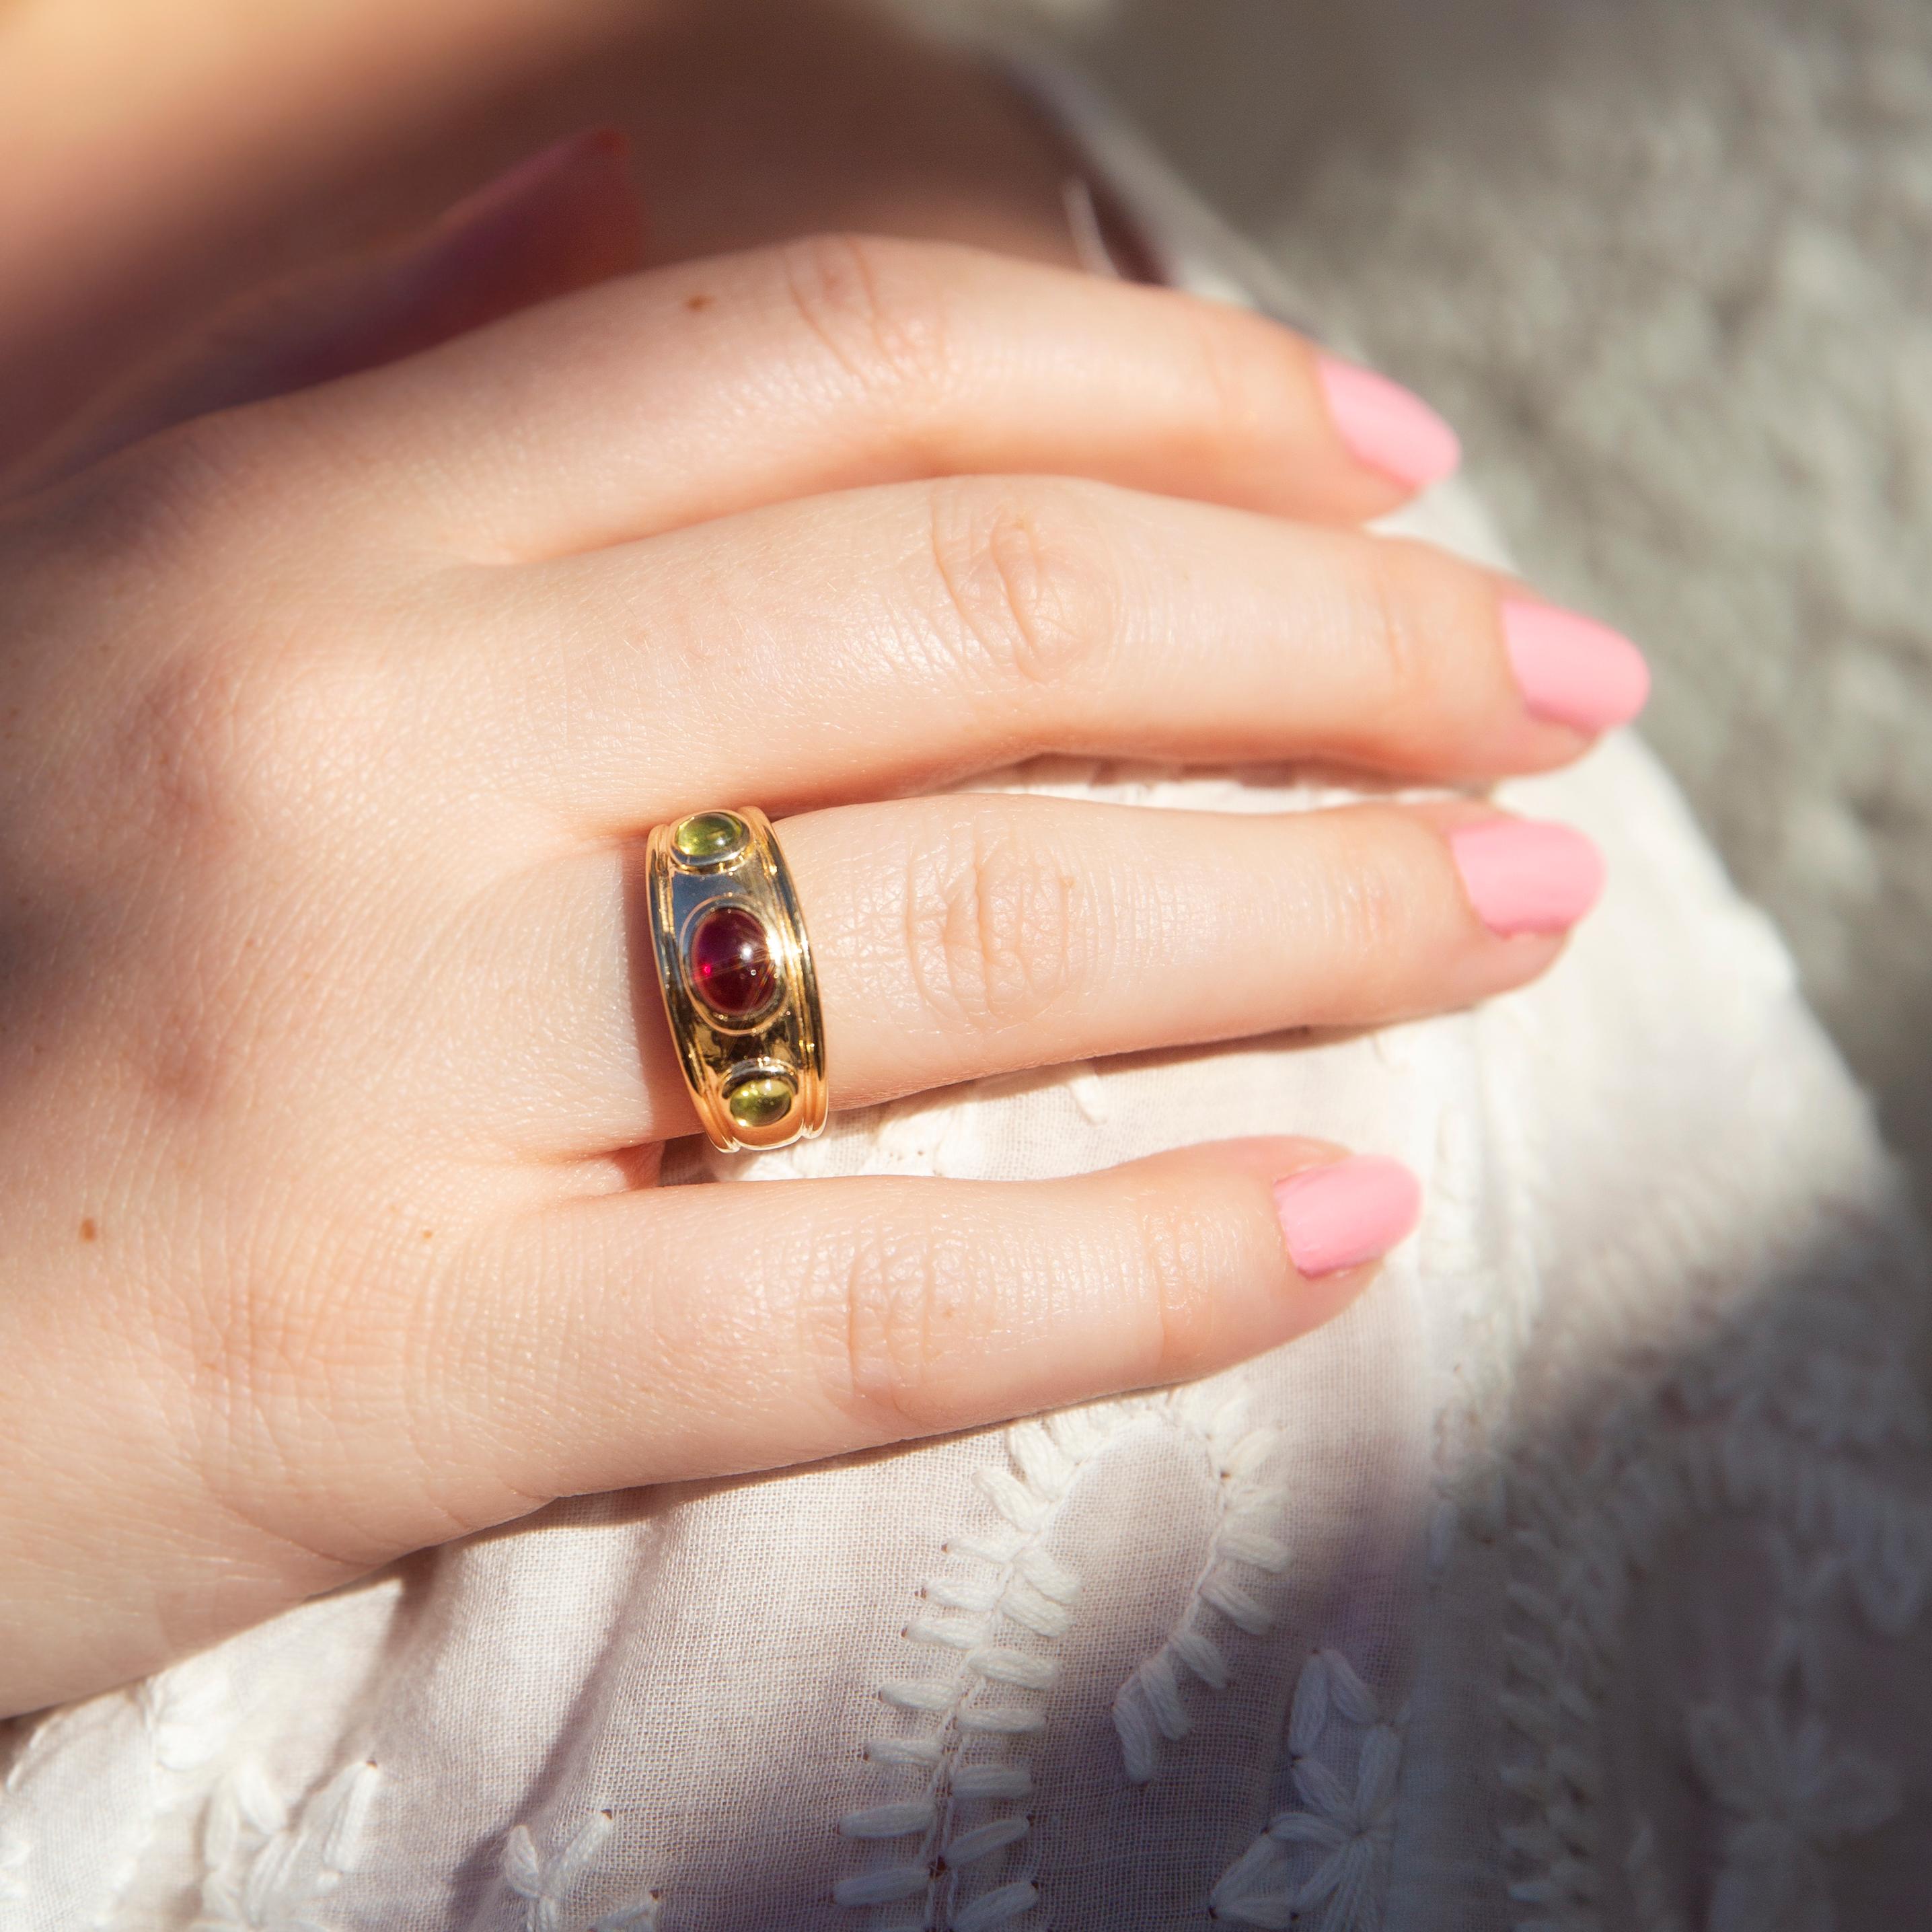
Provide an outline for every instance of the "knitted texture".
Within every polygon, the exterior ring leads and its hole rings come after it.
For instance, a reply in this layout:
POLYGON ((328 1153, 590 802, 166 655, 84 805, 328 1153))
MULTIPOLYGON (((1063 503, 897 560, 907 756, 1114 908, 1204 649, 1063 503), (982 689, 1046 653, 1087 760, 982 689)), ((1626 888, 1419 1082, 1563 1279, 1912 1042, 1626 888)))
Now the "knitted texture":
POLYGON ((1615 622, 1642 641, 1659 674, 1645 728, 1744 890, 1778 919, 1814 1001, 1932 1196, 1932 12, 1917 0, 1305 0, 1276 8, 1226 0, 1042 7, 1205 191, 1317 302, 1323 325, 1429 398, 1463 430, 1469 472, 1540 587, 1615 622))

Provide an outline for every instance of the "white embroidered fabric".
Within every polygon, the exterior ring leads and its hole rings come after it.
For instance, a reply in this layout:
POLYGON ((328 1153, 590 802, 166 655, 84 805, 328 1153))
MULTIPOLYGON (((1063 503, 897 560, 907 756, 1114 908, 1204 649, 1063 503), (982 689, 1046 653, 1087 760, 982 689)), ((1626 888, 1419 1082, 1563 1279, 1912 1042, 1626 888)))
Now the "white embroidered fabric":
MULTIPOLYGON (((1425 1222, 1366 1298, 1331 1328, 1208 1384, 770 1478, 595 1498, 408 1561, 134 1686, 20 1725, 0 1803, 0 1928, 241 1932, 1046 1932, 1307 1927, 1313 1932, 1821 1932, 1931 1923, 1932 1455, 1920 1386, 1926 1266, 1864 1104, 1798 998, 1782 945, 1729 886, 1658 767, 1626 736, 1568 773, 1505 788, 1508 803, 1584 826, 1609 856, 1610 895, 1546 982, 1479 1010, 1345 1040, 1286 1038, 990 1082, 840 1120, 819 1143, 759 1160, 692 1159, 692 1180, 749 1186, 807 1172, 1040 1177, 1231 1132, 1306 1131, 1408 1160, 1426 1183, 1425 1222)), ((1288 299, 1120 130, 1066 98, 1060 104, 1186 282, 1288 299)), ((1011 776, 1010 786, 1241 812, 1319 802, 1289 778, 1059 765, 1011 776)), ((1496 556, 1478 508, 1451 487, 1403 520, 1435 540, 1496 556)))

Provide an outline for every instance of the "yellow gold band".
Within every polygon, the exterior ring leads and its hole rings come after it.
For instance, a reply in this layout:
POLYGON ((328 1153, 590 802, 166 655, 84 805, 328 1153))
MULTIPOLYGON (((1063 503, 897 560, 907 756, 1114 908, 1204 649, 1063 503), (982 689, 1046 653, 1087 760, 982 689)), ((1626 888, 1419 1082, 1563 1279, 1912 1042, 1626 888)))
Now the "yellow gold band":
POLYGON ((768 818, 754 807, 700 812, 651 831, 646 854, 650 917, 661 990, 682 1070, 707 1136, 723 1151, 778 1148, 820 1132, 826 1117, 823 1020, 808 942, 791 880, 768 818))

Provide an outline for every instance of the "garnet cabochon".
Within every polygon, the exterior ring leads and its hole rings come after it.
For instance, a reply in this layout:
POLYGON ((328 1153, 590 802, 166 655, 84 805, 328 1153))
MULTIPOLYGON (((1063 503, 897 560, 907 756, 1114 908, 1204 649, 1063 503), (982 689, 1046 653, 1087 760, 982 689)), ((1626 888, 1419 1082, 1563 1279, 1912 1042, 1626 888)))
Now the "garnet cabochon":
POLYGON ((692 988, 704 1005, 722 1018, 740 1021, 758 1013, 770 1005, 778 992, 778 978, 765 927, 755 915, 742 906, 727 905, 706 912, 693 928, 688 944, 688 969, 692 988))

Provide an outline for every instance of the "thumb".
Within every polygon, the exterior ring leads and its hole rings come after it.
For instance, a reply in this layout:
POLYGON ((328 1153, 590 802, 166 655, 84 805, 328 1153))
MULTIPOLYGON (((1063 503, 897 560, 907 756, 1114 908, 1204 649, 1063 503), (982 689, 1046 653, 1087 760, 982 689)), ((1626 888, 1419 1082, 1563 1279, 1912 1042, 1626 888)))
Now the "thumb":
POLYGON ((621 132, 605 128, 570 137, 530 157, 454 206, 428 227, 384 250, 328 264, 249 295, 158 366, 149 369, 82 418, 32 467, 26 487, 41 488, 134 442, 193 417, 302 388, 423 350, 518 310, 634 269, 641 263, 643 224, 638 197, 628 175, 628 145, 621 132))

